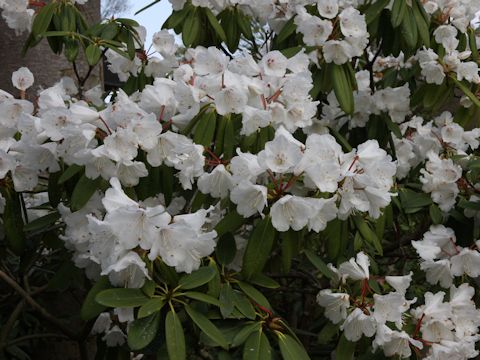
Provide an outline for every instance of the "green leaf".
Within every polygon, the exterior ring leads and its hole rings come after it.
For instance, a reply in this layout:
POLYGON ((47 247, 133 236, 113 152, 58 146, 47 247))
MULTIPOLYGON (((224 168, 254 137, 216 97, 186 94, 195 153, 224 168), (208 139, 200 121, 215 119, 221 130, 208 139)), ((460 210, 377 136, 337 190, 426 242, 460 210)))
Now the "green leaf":
POLYGON ((99 47, 95 44, 91 44, 86 48, 85 53, 87 61, 90 66, 93 66, 97 64, 101 57, 101 53, 102 53, 99 47))
POLYGON ((371 4, 364 13, 365 13, 365 20, 367 24, 367 25, 371 23, 379 16, 382 11, 390 2, 390 0, 378 0, 371 4))
POLYGON ((437 204, 432 203, 429 208, 429 213, 430 217, 432 220, 433 224, 441 224, 443 221, 443 215, 437 204))
POLYGON ((312 264, 325 276, 329 279, 333 279, 333 278, 335 274, 330 270, 322 259, 311 251, 309 250, 304 250, 304 252, 307 257, 312 264))
POLYGON ((184 44, 187 48, 192 46, 196 40, 198 36, 201 31, 201 20, 199 14, 195 9, 187 15, 183 24, 182 33, 182 40, 184 44))
POLYGON ((449 78, 453 80, 457 87, 472 101, 475 106, 480 107, 480 101, 472 91, 463 83, 455 78, 455 75, 451 74, 450 73, 449 78))
POLYGON ((107 307, 96 302, 95 299, 96 295, 100 292, 111 287, 107 276, 102 276, 94 285, 90 290, 87 295, 82 305, 80 313, 82 320, 90 320, 96 317, 106 309, 107 307))
POLYGON ((409 7, 405 15, 401 25, 401 32, 405 41, 407 45, 410 49, 415 49, 417 44, 418 36, 418 30, 414 14, 413 15, 413 10, 409 7))
POLYGON ((243 353, 243 360, 267 360, 271 359, 272 354, 270 345, 268 339, 261 329, 260 330, 250 334, 245 343, 243 353))
POLYGON ((230 159, 234 156, 235 139, 234 122, 230 115, 225 118, 225 126, 224 139, 223 150, 225 159, 230 159))
POLYGON ((94 180, 89 179, 86 175, 83 175, 78 182, 75 187, 72 194, 71 203, 71 207, 73 211, 77 211, 84 207, 98 188, 101 180, 100 176, 94 180))
POLYGON ((202 145, 207 148, 211 146, 215 132, 216 124, 216 113, 213 111, 204 114, 199 121, 196 126, 193 139, 196 144, 202 145))
POLYGON ((239 43, 241 34, 240 29, 238 25, 237 15, 237 11, 228 8, 220 14, 221 23, 226 35, 227 41, 225 42, 230 52, 233 53, 237 50, 239 43))
POLYGON ((220 237, 216 247, 215 252, 218 262, 223 265, 227 265, 231 263, 234 259, 237 251, 236 244, 234 237, 231 232, 227 232, 227 233, 220 237))
POLYGON ((406 0, 394 0, 391 12, 391 23, 394 28, 400 26, 404 18, 407 8, 406 0))
POLYGON ((354 110, 354 105, 353 90, 347 75, 346 70, 344 66, 337 65, 332 63, 330 66, 331 73, 334 91, 336 97, 342 110, 347 114, 353 114, 354 110))
POLYGON ((293 258, 296 254, 299 243, 299 239, 297 237, 297 233, 291 230, 282 233, 281 242, 281 251, 282 267, 282 271, 286 274, 290 272, 293 258))
POLYGON ((270 216, 267 216, 259 222, 255 227, 249 239, 244 255, 243 260, 242 273, 245 277, 247 279, 251 278, 254 274, 261 272, 271 254, 276 232, 272 224, 270 216))
POLYGON ((139 308, 138 314, 138 318, 140 319, 149 316, 154 313, 158 312, 162 309, 165 304, 165 300, 162 298, 160 298, 156 297, 158 298, 153 298, 149 300, 143 305, 139 308))
POLYGON ((430 47, 430 41, 429 24, 423 16, 421 11, 423 8, 423 4, 420 4, 415 0, 412 1, 413 5, 412 10, 414 17, 418 30, 418 34, 424 45, 428 48, 430 47))
POLYGON ((211 267, 207 266, 198 269, 190 274, 182 276, 179 281, 179 285, 183 289, 191 289, 199 287, 207 283, 215 277, 215 271, 211 267))
POLYGON ((279 334, 278 341, 281 353, 284 360, 310 360, 310 358, 305 350, 303 346, 290 336, 286 334, 279 334))
POLYGON ((185 309, 187 313, 196 325, 213 341, 225 349, 228 349, 228 342, 218 328, 206 317, 202 314, 198 312, 188 305, 185 305, 185 309))
POLYGON ((343 334, 342 335, 338 343, 335 353, 335 359, 338 360, 351 360, 354 358, 354 354, 356 345, 356 343, 348 341, 343 334))
POLYGON ((227 215, 222 218, 215 228, 218 236, 221 236, 228 232, 233 233, 245 223, 246 219, 241 215, 240 215, 235 211, 230 211, 227 215))
POLYGON ((475 31, 473 28, 469 27, 468 30, 468 36, 469 46, 472 54, 471 55, 473 60, 476 61, 477 61, 478 57, 478 49, 476 43, 476 38, 475 31))
POLYGON ((127 339, 129 348, 134 351, 142 349, 149 345, 152 342, 156 335, 160 326, 160 314, 157 312, 147 317, 133 321, 128 328, 128 337, 127 339))
POLYGON ((359 216, 354 216, 353 219, 354 222, 356 227, 359 231, 363 238, 368 242, 373 245, 378 253, 378 254, 383 255, 383 250, 382 246, 381 241, 376 235, 376 233, 372 230, 363 217, 359 216))
POLYGON ((237 291, 232 291, 233 302, 234 302, 236 308, 247 318, 252 320, 256 318, 256 313, 254 308, 251 303, 241 292, 237 291))
POLYGON ((162 29, 174 29, 182 23, 186 17, 190 12, 189 8, 187 6, 182 9, 183 10, 177 11, 173 11, 173 12, 167 19, 162 26, 162 29))
POLYGON ((183 293, 183 295, 191 299, 197 300, 206 303, 214 305, 219 307, 221 302, 217 299, 209 295, 202 293, 189 291, 191 292, 187 292, 183 293))
POLYGON ((287 39, 290 35, 294 34, 296 30, 296 26, 294 22, 295 17, 291 17, 285 24, 275 39, 276 43, 278 44, 282 42, 287 39))
POLYGON ((205 9, 205 13, 209 22, 216 33, 223 42, 227 42, 227 38, 224 30, 215 16, 211 11, 210 9, 206 8, 205 9))
POLYGON ((271 310, 271 306, 270 304, 264 295, 254 287, 244 282, 238 281, 238 285, 243 292, 255 302, 259 305, 269 310, 271 310))
POLYGON ((221 286, 219 298, 220 304, 220 311, 222 315, 224 318, 228 318, 232 313, 234 309, 234 300, 235 300, 233 291, 229 283, 225 283, 221 286))
POLYGON ((262 327, 262 322, 252 322, 254 323, 249 323, 242 328, 235 336, 232 341, 232 347, 236 347, 239 346, 244 343, 249 336, 254 332, 259 332, 262 327))
POLYGON ((432 204, 432 200, 429 194, 423 193, 418 193, 408 189, 402 189, 399 193, 400 202, 402 206, 406 213, 412 213, 418 211, 420 208, 428 206, 432 204))
POLYGON ((254 38, 252 30, 252 25, 253 23, 250 18, 243 13, 243 12, 238 10, 238 8, 237 7, 236 17, 238 26, 245 37, 250 40, 254 40, 254 38))
POLYGON ((122 288, 115 288, 113 289, 108 289, 102 291, 96 295, 95 299, 99 304, 110 307, 134 307, 141 306, 147 303, 149 299, 140 289, 122 288))
POLYGON ((166 344, 169 357, 170 360, 179 360, 186 359, 186 353, 185 338, 183 328, 179 318, 175 312, 172 310, 166 315, 165 326, 166 344))
POLYGON ((276 281, 269 277, 261 273, 258 273, 253 276, 250 280, 251 283, 265 288, 274 289, 280 287, 280 284, 276 281))
POLYGON ((4 186, 0 186, 0 190, 5 200, 5 205, 3 215, 3 226, 7 242, 10 248, 16 255, 20 255, 25 250, 25 237, 23 229, 24 226, 22 212, 20 199, 19 195, 15 191, 4 186))
POLYGON ((140 13, 153 6, 161 1, 162 0, 154 0, 154 1, 147 5, 142 8, 134 13, 134 15, 136 15, 140 13))
POLYGON ((46 32, 52 20, 55 10, 57 6, 57 3, 53 2, 48 4, 40 9, 40 10, 34 18, 32 25, 32 34, 36 36, 41 35, 46 32))
POLYGON ((60 219, 60 215, 58 212, 54 212, 41 217, 36 219, 32 221, 24 226, 24 231, 29 232, 45 229, 52 225, 58 220, 60 219))

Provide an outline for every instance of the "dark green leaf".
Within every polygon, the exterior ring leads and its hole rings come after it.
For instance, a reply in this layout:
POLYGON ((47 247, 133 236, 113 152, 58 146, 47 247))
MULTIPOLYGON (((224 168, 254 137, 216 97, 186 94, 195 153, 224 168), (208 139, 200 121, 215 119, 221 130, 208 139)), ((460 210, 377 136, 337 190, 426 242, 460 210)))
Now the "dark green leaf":
POLYGON ((246 219, 235 211, 230 211, 227 215, 222 218, 215 228, 218 236, 221 236, 229 232, 233 233, 245 223, 246 219))
POLYGON ((405 14, 407 10, 407 5, 406 0, 394 0, 391 12, 391 23, 394 28, 400 26, 404 18, 405 14))
POLYGON ((369 6, 365 12, 365 18, 367 25, 371 23, 379 16, 382 11, 390 2, 390 0, 378 0, 369 6))
POLYGON ((60 219, 60 215, 58 212, 54 212, 41 217, 36 219, 32 221, 24 226, 24 231, 29 232, 36 231, 48 228, 49 227, 54 224, 55 224, 56 221, 60 219))
POLYGON ((97 294, 95 298, 96 302, 102 305, 110 307, 134 307, 141 306, 147 303, 149 299, 140 289, 120 288, 110 289, 104 290, 97 294))
POLYGON ((269 343, 268 339, 261 329, 260 330, 250 334, 245 343, 243 353, 243 360, 267 360, 271 359, 271 347, 269 343))
POLYGON ((183 24, 182 35, 182 39, 185 46, 188 47, 192 46, 196 40, 201 30, 201 22, 200 15, 198 11, 194 10, 195 11, 190 12, 186 18, 183 24))
POLYGON ((239 281, 238 284, 241 290, 257 304, 269 310, 271 310, 271 306, 270 304, 264 295, 254 287, 246 283, 239 281))
POLYGON ((247 279, 251 278, 254 274, 261 272, 271 254, 271 252, 276 232, 272 224, 270 216, 267 216, 259 222, 255 227, 249 239, 244 255, 243 260, 242 273, 247 279))
POLYGON ((220 304, 220 311, 222 315, 224 318, 228 318, 232 313, 234 309, 234 300, 235 300, 233 291, 229 283, 225 283, 221 286, 219 298, 220 304))
POLYGON ((157 312, 145 318, 135 320, 129 325, 128 330, 128 345, 131 350, 139 350, 144 348, 152 342, 156 335, 158 331, 160 324, 160 314, 157 312))
POLYGON ((310 358, 305 350, 303 346, 290 336, 286 334, 278 334, 278 341, 281 353, 284 360, 310 360, 310 358))
POLYGON ((215 271, 211 267, 207 266, 198 269, 190 274, 182 276, 179 281, 179 285, 184 289, 191 289, 199 287, 207 283, 215 277, 215 271))
POLYGON ((169 358, 171 360, 181 360, 186 359, 186 353, 185 338, 183 328, 179 318, 175 312, 172 310, 166 315, 165 326, 166 342, 169 358))
POLYGON ((294 22, 295 17, 291 17, 285 24, 282 29, 277 36, 275 40, 278 45, 280 43, 287 39, 290 35, 294 34, 296 30, 296 26, 294 22))
POLYGON ((205 9, 205 13, 209 22, 214 30, 215 30, 215 32, 223 42, 227 42, 227 38, 224 30, 215 16, 211 11, 210 9, 206 8, 205 9))
POLYGON ((353 90, 347 75, 346 68, 342 66, 331 63, 330 66, 333 85, 335 95, 338 101, 341 108, 345 113, 349 114, 353 114, 354 110, 354 105, 353 90))
POLYGON ((49 26, 58 3, 53 2, 48 4, 40 9, 40 10, 34 18, 32 25, 32 33, 36 36, 41 35, 46 32, 49 26))
POLYGON ((202 293, 189 291, 191 292, 187 292, 183 293, 183 295, 191 299, 197 300, 203 302, 217 306, 220 306, 220 301, 217 299, 209 295, 202 293))
POLYGON ((71 203, 71 207, 73 211, 77 211, 84 207, 98 188, 101 180, 100 176, 94 180, 90 179, 85 175, 83 175, 78 182, 75 187, 72 194, 71 203))
POLYGON ((154 313, 158 312, 162 309, 165 304, 165 300, 163 298, 159 298, 157 297, 158 298, 153 298, 149 300, 143 305, 139 308, 138 314, 138 318, 140 319, 149 316, 154 313))
POLYGON ((215 252, 218 262, 223 265, 227 265, 231 263, 234 259, 237 251, 236 247, 236 243, 233 234, 228 232, 222 236, 221 236, 217 244, 215 252))
POLYGON ((274 289, 280 287, 280 284, 276 281, 269 277, 261 273, 260 273, 253 275, 250 281, 251 283, 265 288, 274 289))
POLYGON ((251 303, 241 292, 237 291, 232 291, 233 302, 234 302, 236 308, 247 318, 252 320, 256 318, 256 315, 255 310, 251 303))
POLYGON ((228 347, 228 342, 220 331, 209 319, 199 312, 198 312, 189 306, 185 304, 185 309, 187 313, 196 325, 212 340, 226 350, 228 347))
POLYGON ((212 112, 205 113, 200 119, 196 126, 193 139, 196 144, 202 145, 207 148, 211 146, 215 132, 216 124, 216 114, 213 110, 212 112))
POLYGON ((101 57, 101 51, 99 47, 95 44, 91 44, 86 48, 85 53, 87 61, 90 66, 93 66, 97 64, 101 57))
POLYGON ((82 320, 90 320, 94 318, 104 311, 107 307, 103 305, 98 304, 95 300, 97 294, 102 291, 111 287, 107 276, 102 276, 89 291, 82 305, 80 313, 82 320))
POLYGON ((254 332, 257 332, 261 330, 262 324, 261 322, 252 322, 254 323, 249 323, 242 328, 235 336, 232 341, 232 347, 236 347, 239 346, 244 343, 249 336, 254 332))
POLYGON ((336 360, 351 360, 354 358, 354 354, 356 345, 356 343, 348 341, 343 334, 342 335, 339 341, 335 352, 335 356, 336 360))
POLYGON ((335 274, 330 270, 322 259, 311 251, 309 250, 304 250, 305 254, 311 263, 325 276, 330 279, 334 279, 333 278, 335 274))

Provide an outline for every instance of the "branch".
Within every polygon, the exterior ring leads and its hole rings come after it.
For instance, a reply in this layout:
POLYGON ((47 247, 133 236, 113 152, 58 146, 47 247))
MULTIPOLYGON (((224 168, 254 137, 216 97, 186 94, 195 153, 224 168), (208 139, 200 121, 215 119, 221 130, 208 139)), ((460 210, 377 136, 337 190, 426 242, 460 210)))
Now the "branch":
POLYGON ((76 333, 75 333, 62 322, 49 313, 46 309, 39 304, 16 282, 11 278, 4 272, 0 270, 0 278, 4 280, 8 284, 21 296, 23 297, 25 301, 29 304, 43 316, 46 320, 59 329, 71 339, 77 339, 78 337, 76 333))

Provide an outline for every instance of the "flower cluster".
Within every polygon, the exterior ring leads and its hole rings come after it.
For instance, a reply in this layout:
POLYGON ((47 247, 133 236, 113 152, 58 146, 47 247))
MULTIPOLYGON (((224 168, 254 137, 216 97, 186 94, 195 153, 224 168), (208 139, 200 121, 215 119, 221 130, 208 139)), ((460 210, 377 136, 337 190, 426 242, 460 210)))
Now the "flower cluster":
POLYGON ((412 273, 404 276, 386 276, 382 279, 388 286, 389 292, 382 294, 372 290, 369 283, 378 281, 369 272, 370 259, 361 251, 358 255, 336 268, 329 263, 329 270, 333 273, 332 285, 348 292, 334 292, 330 289, 321 290, 317 296, 317 301, 325 310, 325 316, 335 324, 339 324, 347 340, 357 342, 363 337, 373 337, 373 350, 380 348, 387 357, 396 356, 408 359, 412 354, 412 350, 419 355, 423 352, 425 359, 439 359, 456 358, 467 359, 476 357, 478 352, 475 348, 475 343, 478 339, 478 328, 480 324, 480 312, 473 301, 474 289, 465 282, 458 287, 450 284, 450 300, 444 303, 445 293, 441 291, 436 293, 426 292, 424 296, 424 305, 411 308, 417 302, 417 298, 407 299, 407 292, 412 280, 412 273), (351 290, 356 282, 361 282, 361 296, 353 296, 351 290))

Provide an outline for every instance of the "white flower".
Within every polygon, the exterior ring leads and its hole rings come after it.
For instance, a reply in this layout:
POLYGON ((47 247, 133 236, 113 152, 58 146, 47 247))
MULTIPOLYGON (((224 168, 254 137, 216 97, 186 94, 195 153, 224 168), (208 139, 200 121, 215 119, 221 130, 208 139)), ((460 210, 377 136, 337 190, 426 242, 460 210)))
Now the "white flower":
POLYGON ((360 252, 356 255, 356 259, 352 258, 347 262, 342 263, 339 267, 339 271, 341 275, 354 280, 368 280, 370 275, 369 274, 369 268, 370 262, 368 256, 363 253, 364 252, 360 252))
POLYGON ((421 269, 426 272, 426 279, 430 284, 434 285, 438 283, 443 287, 447 288, 451 286, 453 279, 450 266, 450 262, 448 259, 436 260, 438 261, 427 260, 421 263, 420 266, 421 269))
POLYGON ((408 275, 400 276, 387 276, 385 277, 385 281, 391 286, 400 294, 405 295, 406 291, 409 287, 412 280, 413 271, 412 273, 411 271, 408 275))
POLYGON ((323 47, 323 55, 326 62, 329 63, 333 62, 338 65, 341 65, 349 61, 352 56, 352 48, 350 44, 346 41, 336 40, 328 40, 323 47))
POLYGON ((224 165, 218 165, 209 173, 205 173, 198 178, 197 183, 198 188, 201 192, 205 194, 209 194, 215 198, 225 198, 229 193, 233 186, 232 175, 225 169, 224 165))
POLYGON ((288 63, 288 59, 279 51, 275 50, 268 53, 262 57, 260 64, 262 67, 264 74, 268 76, 282 77, 285 75, 288 63))
POLYGON ((304 198, 290 195, 285 195, 272 206, 270 212, 272 219, 272 224, 274 228, 281 232, 284 232, 291 228, 296 231, 303 229, 307 225, 311 212, 311 208, 308 202, 304 198))
POLYGON ((349 295, 345 293, 334 293, 329 289, 325 289, 320 291, 317 295, 316 300, 319 305, 325 308, 325 312, 324 313, 327 318, 335 324, 337 324, 343 320, 347 317, 347 310, 350 306, 349 295))
POLYGON ((321 16, 328 19, 332 19, 335 18, 338 13, 339 8, 338 4, 338 0, 318 0, 317 5, 318 11, 321 16))
POLYGON ((350 313, 340 328, 344 333, 346 339, 352 342, 359 341, 363 334, 367 337, 371 337, 375 334, 376 330, 376 324, 375 319, 371 316, 364 314, 360 308, 355 308, 352 313, 350 313))
POLYGON ((473 278, 480 276, 480 254, 478 251, 469 249, 464 247, 459 253, 451 257, 451 272, 453 276, 461 276, 465 274, 473 278))
POLYGON ((165 57, 174 55, 177 49, 177 45, 175 43, 175 37, 168 32, 168 30, 162 30, 153 34, 152 43, 155 50, 165 57))
POLYGON ((252 184, 249 180, 243 180, 231 190, 230 197, 231 201, 237 205, 237 212, 241 215, 247 218, 257 213, 257 212, 261 214, 266 205, 267 207, 267 189, 265 186, 252 184))
POLYGON ((367 31, 365 19, 365 15, 363 15, 356 9, 352 7, 348 7, 341 12, 339 16, 340 20, 340 27, 342 32, 345 36, 358 37, 356 38, 363 37, 367 34, 367 31))
POLYGON ((417 300, 407 301, 403 294, 395 292, 384 295, 373 294, 374 302, 373 308, 374 310, 373 315, 377 323, 385 324, 387 322, 394 322, 399 330, 403 325, 402 316, 410 307, 411 303, 415 302, 417 300))
POLYGON ((246 92, 244 88, 240 86, 236 85, 230 85, 232 86, 227 86, 218 92, 214 94, 215 104, 217 113, 221 115, 225 115, 230 113, 234 113, 241 114, 246 105, 248 101, 248 97, 246 92))
POLYGON ((146 268, 146 264, 142 261, 140 257, 136 252, 131 251, 107 268, 102 273, 102 275, 109 275, 109 279, 112 285, 119 287, 140 288, 143 286, 146 277, 148 277, 148 272, 146 268))
POLYGON ((308 229, 316 232, 320 232, 326 228, 328 222, 336 218, 337 217, 336 196, 328 199, 314 198, 308 198, 304 199, 310 204, 312 210, 309 217, 308 222, 308 229))
POLYGON ((302 151, 303 145, 299 142, 282 126, 276 130, 275 139, 265 144, 265 149, 258 154, 258 161, 261 166, 276 173, 284 173, 291 172, 300 161, 302 157, 302 151))
POLYGON ((12 82, 14 87, 20 90, 24 91, 26 90, 33 85, 34 81, 34 77, 30 70, 26 67, 22 67, 17 70, 18 71, 13 72, 12 77, 12 82))

